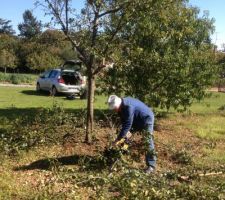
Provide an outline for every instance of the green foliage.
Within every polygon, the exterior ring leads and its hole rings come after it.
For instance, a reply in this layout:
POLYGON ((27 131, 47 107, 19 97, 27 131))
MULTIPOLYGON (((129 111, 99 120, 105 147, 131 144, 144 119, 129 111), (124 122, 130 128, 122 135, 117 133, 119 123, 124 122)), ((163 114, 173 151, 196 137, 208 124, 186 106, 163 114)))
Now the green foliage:
POLYGON ((0 18, 0 34, 4 34, 13 35, 15 32, 12 27, 12 25, 10 25, 11 21, 12 20, 7 20, 0 18))
POLYGON ((4 50, 8 50, 8 51, 13 49, 14 50, 15 50, 17 45, 18 45, 18 42, 16 38, 12 36, 5 34, 0 34, 0 49, 2 50, 6 49, 4 50))
POLYGON ((55 55, 43 50, 42 52, 38 53, 35 52, 29 55, 27 59, 27 65, 30 66, 31 69, 35 69, 39 71, 43 71, 47 69, 51 69, 60 66, 61 61, 59 57, 55 55))
POLYGON ((13 155, 19 153, 20 150, 27 150, 41 144, 53 143, 57 144, 61 141, 62 143, 63 136, 69 132, 74 132, 76 127, 75 128, 74 124, 78 125, 78 121, 76 117, 72 115, 65 112, 61 107, 55 105, 50 109, 40 109, 39 113, 32 117, 30 116, 18 118, 8 126, 6 130, 0 130, 0 137, 1 141, 0 144, 1 152, 5 152, 7 154, 13 155))
POLYGON ((20 60, 20 64, 29 68, 33 70, 43 71, 47 69, 56 67, 60 66, 61 63, 63 63, 63 60, 70 59, 74 59, 77 57, 71 46, 71 45, 65 38, 65 37, 61 31, 51 30, 46 30, 45 32, 41 33, 39 37, 37 38, 33 38, 29 40, 21 40, 20 44, 20 48, 18 52, 20 60))
MULTIPOLYGON (((106 171, 99 173, 90 173, 86 172, 85 174, 76 173, 76 170, 72 169, 68 170, 66 168, 60 167, 57 172, 57 177, 55 181, 59 183, 61 182, 73 185, 70 191, 77 191, 79 189, 88 188, 96 192, 91 196, 98 199, 112 198, 119 199, 159 199, 157 200, 166 199, 223 199, 225 194, 224 191, 224 186, 223 179, 213 178, 211 180, 206 178, 202 179, 198 179, 198 172, 187 168, 179 170, 169 171, 163 173, 159 173, 148 175, 139 170, 131 169, 124 167, 117 171, 110 174, 106 171), (182 182, 181 176, 186 174, 190 174, 190 180, 186 182, 182 182)), ((57 195, 52 192, 48 195, 57 195)), ((73 193, 67 192, 67 196, 73 193)), ((83 197, 82 194, 77 197, 83 197)))
POLYGON ((16 58, 15 54, 11 53, 11 52, 4 49, 2 50, 0 50, 0 67, 5 68, 15 68, 17 63, 17 56, 16 58))
POLYGON ((197 17, 199 12, 196 8, 190 8, 182 1, 166 1, 158 2, 145 0, 147 1, 137 3, 135 10, 130 10, 128 16, 130 21, 121 32, 121 48, 116 50, 117 54, 115 65, 115 69, 109 70, 107 75, 103 77, 105 91, 110 92, 120 93, 137 97, 148 103, 154 107, 159 107, 168 109, 173 106, 176 109, 185 109, 192 104, 194 98, 199 100, 205 97, 206 93, 206 88, 212 85, 214 79, 217 75, 217 69, 214 63, 214 58, 211 44, 209 39, 210 34, 213 30, 213 21, 209 19, 206 14, 201 18, 197 17))
POLYGON ((5 34, 0 34, 0 67, 5 69, 6 72, 6 68, 15 68, 17 66, 18 60, 16 53, 16 50, 18 43, 15 37, 5 34))
POLYGON ((220 75, 224 75, 225 73, 225 56, 224 52, 216 52, 216 60, 217 62, 220 66, 220 71, 218 71, 222 74, 220 75))
POLYGON ((192 164, 193 161, 192 160, 191 154, 190 156, 189 153, 184 149, 181 150, 177 152, 174 152, 172 156, 171 156, 174 162, 176 162, 180 164, 183 164, 188 165, 192 164))
POLYGON ((225 78, 223 77, 224 78, 220 78, 217 82, 217 86, 221 88, 225 88, 225 78))
POLYGON ((0 82, 10 83, 15 84, 34 84, 37 78, 37 76, 36 75, 24 74, 15 74, 17 73, 12 74, 4 73, 0 73, 0 82))
POLYGON ((28 39, 30 39, 40 34, 41 33, 42 25, 40 21, 39 21, 35 18, 30 10, 26 10, 23 15, 23 18, 24 22, 19 24, 18 27, 18 28, 20 32, 20 36, 22 36, 28 39))

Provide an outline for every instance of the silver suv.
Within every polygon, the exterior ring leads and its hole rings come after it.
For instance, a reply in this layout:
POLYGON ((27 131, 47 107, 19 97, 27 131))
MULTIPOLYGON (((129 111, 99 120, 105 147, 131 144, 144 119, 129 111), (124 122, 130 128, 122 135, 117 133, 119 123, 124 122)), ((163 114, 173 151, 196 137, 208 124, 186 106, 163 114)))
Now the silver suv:
POLYGON ((36 83, 36 91, 39 91, 38 92, 42 90, 47 91, 49 91, 52 96, 54 96, 58 93, 63 93, 69 95, 78 95, 82 99, 86 98, 87 94, 86 79, 86 77, 81 75, 82 63, 78 61, 70 60, 65 62, 61 68, 49 70, 40 75, 36 83))

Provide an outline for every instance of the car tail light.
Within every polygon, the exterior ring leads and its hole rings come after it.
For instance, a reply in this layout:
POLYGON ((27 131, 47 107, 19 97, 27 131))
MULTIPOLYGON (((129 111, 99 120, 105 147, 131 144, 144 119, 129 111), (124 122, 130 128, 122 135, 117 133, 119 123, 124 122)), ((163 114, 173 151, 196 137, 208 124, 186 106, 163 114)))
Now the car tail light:
POLYGON ((62 77, 59 77, 58 80, 59 83, 63 83, 64 85, 65 82, 62 77))

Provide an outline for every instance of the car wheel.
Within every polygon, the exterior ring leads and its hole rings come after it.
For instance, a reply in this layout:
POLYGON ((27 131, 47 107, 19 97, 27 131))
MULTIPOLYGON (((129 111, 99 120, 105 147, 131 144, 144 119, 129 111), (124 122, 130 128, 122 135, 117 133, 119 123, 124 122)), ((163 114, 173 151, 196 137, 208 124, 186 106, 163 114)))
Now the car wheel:
POLYGON ((41 91, 40 84, 38 82, 36 85, 36 91, 39 92, 41 91))
POLYGON ((55 86, 53 86, 50 92, 52 96, 56 96, 58 92, 55 86))

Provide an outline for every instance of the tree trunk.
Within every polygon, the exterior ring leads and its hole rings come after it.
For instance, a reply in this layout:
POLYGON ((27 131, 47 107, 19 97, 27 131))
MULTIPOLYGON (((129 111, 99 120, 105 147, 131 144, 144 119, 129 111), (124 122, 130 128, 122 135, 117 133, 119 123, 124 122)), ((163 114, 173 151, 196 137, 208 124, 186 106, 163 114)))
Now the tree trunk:
POLYGON ((86 127, 86 136, 85 141, 88 143, 90 143, 92 138, 92 132, 94 124, 94 101, 95 83, 95 76, 92 75, 92 73, 89 73, 88 76, 88 93, 87 106, 87 110, 86 127))

